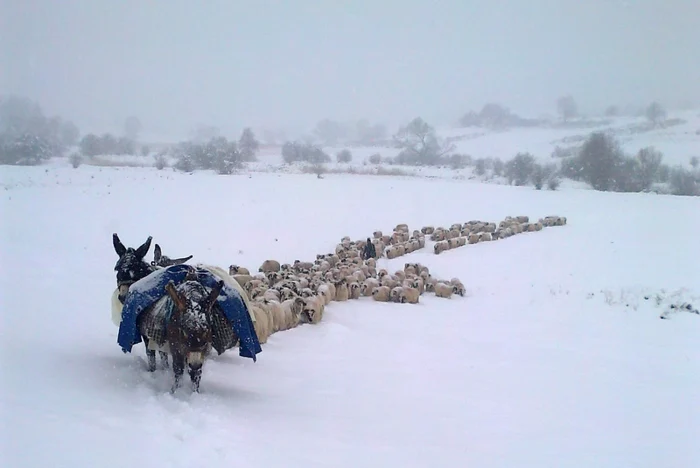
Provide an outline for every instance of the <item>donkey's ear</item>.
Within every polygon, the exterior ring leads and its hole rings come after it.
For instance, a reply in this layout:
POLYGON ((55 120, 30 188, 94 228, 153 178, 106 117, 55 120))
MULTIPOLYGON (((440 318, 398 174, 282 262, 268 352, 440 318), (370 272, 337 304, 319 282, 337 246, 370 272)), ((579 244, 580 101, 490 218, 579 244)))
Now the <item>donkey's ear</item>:
POLYGON ((180 312, 186 310, 186 302, 178 292, 175 287, 174 282, 170 281, 166 284, 165 289, 168 294, 173 301, 176 307, 180 312))
POLYGON ((212 289, 208 298, 207 305, 207 310, 211 310, 213 306, 216 302, 221 291, 224 285, 224 281, 218 281, 217 283, 212 289))
POLYGON ((154 263, 157 264, 159 263, 162 257, 162 251, 160 246, 156 242, 154 249, 154 263))
POLYGON ((140 259, 143 259, 148 252, 150 248, 151 243, 152 239, 152 236, 149 236, 147 240, 135 251, 135 255, 140 259))
POLYGON ((120 240, 117 234, 113 232, 113 243, 115 251, 119 257, 121 257, 125 254, 127 250, 126 248, 120 240))
POLYGON ((191 255, 186 257, 185 257, 171 260, 171 265, 177 265, 182 264, 193 258, 193 256, 191 255))

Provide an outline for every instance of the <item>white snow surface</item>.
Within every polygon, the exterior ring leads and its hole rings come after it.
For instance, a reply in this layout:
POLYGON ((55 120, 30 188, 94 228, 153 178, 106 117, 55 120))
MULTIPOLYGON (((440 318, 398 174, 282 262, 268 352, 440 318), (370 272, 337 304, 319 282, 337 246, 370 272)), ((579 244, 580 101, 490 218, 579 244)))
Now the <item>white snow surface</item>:
POLYGON ((606 193, 568 188, 555 192, 469 182, 376 176, 255 174, 243 176, 190 175, 143 168, 2 168, 0 290, 1 425, 0 465, 8 467, 127 467, 155 463, 161 467, 222 466, 323 467, 661 467, 700 467, 700 373, 700 316, 689 312, 666 313, 670 304, 700 305, 700 199, 649 194, 606 193), (442 299, 426 294, 418 305, 377 303, 367 298, 328 305, 322 323, 273 334, 255 363, 232 350, 205 363, 200 394, 190 393, 188 382, 174 395, 169 394, 172 370, 147 373, 143 343, 124 355, 116 342, 117 331, 110 319, 110 296, 116 284, 111 234, 116 231, 127 246, 138 247, 150 234, 168 256, 195 255, 193 261, 228 267, 232 262, 255 270, 268 257, 284 262, 314 259, 317 253, 330 252, 344 234, 357 240, 405 221, 411 229, 479 219, 497 222, 509 214, 536 217, 566 215, 569 224, 433 255, 431 242, 426 249, 379 265, 396 271, 407 262, 423 262, 440 278, 459 277, 469 290, 466 298, 442 299))

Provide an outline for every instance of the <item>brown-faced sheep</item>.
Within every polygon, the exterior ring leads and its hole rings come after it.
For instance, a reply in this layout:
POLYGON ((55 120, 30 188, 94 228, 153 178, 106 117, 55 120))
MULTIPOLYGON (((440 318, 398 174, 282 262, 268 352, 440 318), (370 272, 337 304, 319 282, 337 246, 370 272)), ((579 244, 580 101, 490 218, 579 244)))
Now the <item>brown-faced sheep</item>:
POLYGON ((372 296, 375 301, 382 302, 388 302, 390 298, 391 289, 386 286, 381 286, 374 289, 372 293, 372 296))
POLYGON ((281 266, 279 262, 275 260, 265 260, 261 266, 258 271, 261 272, 267 273, 268 272, 278 272, 281 270, 281 266))

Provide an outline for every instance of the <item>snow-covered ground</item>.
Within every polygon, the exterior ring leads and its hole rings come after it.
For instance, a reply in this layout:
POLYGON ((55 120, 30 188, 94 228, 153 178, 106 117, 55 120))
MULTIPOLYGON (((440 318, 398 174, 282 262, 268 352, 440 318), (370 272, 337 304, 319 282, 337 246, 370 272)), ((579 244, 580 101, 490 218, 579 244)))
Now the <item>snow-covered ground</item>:
POLYGON ((556 192, 455 181, 392 177, 261 174, 221 176, 205 173, 191 175, 145 168, 51 167, 2 169, 0 253, 1 465, 9 467, 242 466, 287 467, 333 466, 608 467, 700 467, 700 347, 700 316, 685 311, 658 318, 674 304, 700 305, 700 198, 565 189, 556 192), (422 262, 441 278, 459 277, 468 288, 468 297, 445 300, 426 295, 418 305, 381 304, 366 299, 330 304, 320 325, 306 325, 271 336, 256 364, 229 351, 205 364, 201 394, 169 394, 169 372, 146 373, 143 344, 127 355, 121 353, 110 317, 110 295, 115 287, 113 231, 129 246, 139 245, 151 234, 169 256, 195 255, 195 260, 227 267, 231 262, 255 268, 267 257, 289 262, 332 250, 343 234, 357 239, 405 221, 412 228, 481 219, 493 221, 522 213, 534 218, 553 214, 567 216, 569 225, 461 248, 435 256, 429 249, 380 264, 393 270, 408 262, 422 262))

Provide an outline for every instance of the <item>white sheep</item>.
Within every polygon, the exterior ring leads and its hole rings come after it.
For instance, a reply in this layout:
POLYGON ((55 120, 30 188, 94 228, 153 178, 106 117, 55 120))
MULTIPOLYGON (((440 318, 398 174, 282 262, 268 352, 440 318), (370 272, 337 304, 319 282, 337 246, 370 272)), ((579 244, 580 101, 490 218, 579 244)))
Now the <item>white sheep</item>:
POLYGON ((420 293, 418 289, 411 287, 403 287, 402 303, 416 304, 419 303, 420 293))
POLYGON ((323 299, 318 296, 312 296, 304 299, 304 307, 302 313, 302 319, 308 322, 308 323, 315 324, 319 323, 322 319, 325 307, 323 299))
POLYGON ((375 278, 368 278, 362 283, 361 290, 361 294, 366 297, 371 296, 373 292, 376 288, 381 287, 379 281, 375 278))
POLYGON ((449 285, 443 282, 437 282, 434 287, 436 296, 443 298, 451 298, 453 293, 453 289, 452 285, 449 285))
POLYGON ((336 301, 341 302, 347 301, 349 298, 349 291, 347 282, 344 278, 335 284, 336 291, 335 298, 336 301))
POLYGON ((372 296, 375 301, 382 302, 388 302, 390 298, 391 289, 386 286, 381 286, 374 289, 372 293, 372 296))
POLYGON ((281 266, 279 262, 275 260, 265 260, 261 266, 258 271, 266 273, 271 271, 278 272, 281 270, 281 266))
POLYGON ((252 313, 255 318, 254 324, 254 329, 258 338, 259 343, 264 344, 266 343, 268 338, 272 333, 273 322, 268 310, 260 303, 253 302, 250 306, 252 313))

